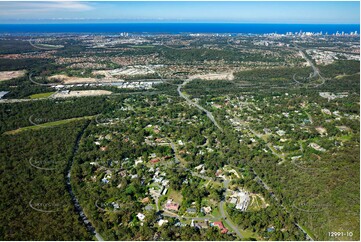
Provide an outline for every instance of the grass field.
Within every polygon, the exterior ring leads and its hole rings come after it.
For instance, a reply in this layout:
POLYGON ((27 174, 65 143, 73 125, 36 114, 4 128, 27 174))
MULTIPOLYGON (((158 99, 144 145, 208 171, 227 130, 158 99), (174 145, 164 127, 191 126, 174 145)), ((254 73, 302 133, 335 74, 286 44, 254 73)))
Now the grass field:
POLYGON ((30 99, 47 98, 53 94, 54 93, 56 92, 49 92, 45 93, 41 93, 35 94, 29 96, 30 99))
POLYGON ((85 116, 83 117, 75 118, 62 120, 51 122, 41 124, 37 125, 28 126, 24 127, 18 129, 5 132, 4 134, 8 134, 12 135, 17 133, 29 130, 36 130, 44 128, 52 127, 60 125, 69 123, 75 121, 85 119, 89 119, 95 117, 93 116, 85 116))
POLYGON ((348 135, 343 135, 337 138, 338 139, 344 142, 351 140, 352 136, 352 134, 346 134, 348 135))
POLYGON ((249 230, 245 230, 239 229, 240 233, 245 237, 243 238, 256 238, 258 240, 262 240, 262 238, 261 238, 255 233, 249 230))
POLYGON ((312 237, 313 240, 315 237, 315 236, 309 229, 304 226, 299 225, 308 235, 312 237))
POLYGON ((219 207, 215 208, 214 208, 211 213, 214 217, 219 218, 217 217, 221 217, 221 215, 218 208, 219 207))
MULTIPOLYGON (((262 240, 262 238, 261 238, 255 233, 249 230, 243 230, 239 228, 238 229, 239 231, 244 238, 256 238, 258 240, 262 240)), ((226 221, 223 221, 224 226, 230 231, 234 231, 232 229, 226 221)), ((236 227, 238 227, 237 224, 236 227)))
POLYGON ((181 204, 181 203, 183 199, 183 197, 180 192, 178 192, 170 188, 169 189, 167 194, 168 198, 172 198, 174 202, 181 204))

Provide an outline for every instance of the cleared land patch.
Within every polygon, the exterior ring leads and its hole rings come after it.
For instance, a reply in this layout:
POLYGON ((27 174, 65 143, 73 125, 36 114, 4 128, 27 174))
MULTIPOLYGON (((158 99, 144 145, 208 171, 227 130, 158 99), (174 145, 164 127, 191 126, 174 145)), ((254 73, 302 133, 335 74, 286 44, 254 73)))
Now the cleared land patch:
POLYGON ((20 70, 18 71, 1 71, 0 74, 0 81, 4 81, 9 80, 14 78, 18 78, 24 76, 26 72, 26 70, 20 70))
POLYGON ((83 116, 85 117, 74 118, 68 119, 45 123, 37 125, 28 126, 20 128, 15 130, 11 130, 3 133, 6 134, 12 135, 23 131, 30 130, 37 130, 39 129, 51 127, 66 124, 75 121, 85 119, 89 119, 95 117, 93 116, 83 116))
POLYGON ((127 67, 109 70, 97 70, 92 72, 93 75, 101 75, 105 76, 106 79, 111 78, 115 76, 134 76, 143 75, 154 74, 155 72, 152 68, 145 66, 127 66, 127 67))
POLYGON ((47 98, 56 92, 48 92, 46 93, 42 93, 34 94, 29 96, 30 99, 47 98))
POLYGON ((82 90, 78 91, 61 92, 54 94, 53 98, 63 98, 74 97, 91 96, 108 95, 112 94, 112 92, 111 91, 101 90, 82 90))
POLYGON ((233 73, 231 72, 227 72, 223 73, 214 73, 204 74, 200 74, 189 76, 189 79, 195 79, 212 80, 233 80, 234 78, 233 73))
POLYGON ((94 83, 98 82, 98 79, 94 78, 90 78, 76 77, 70 77, 66 75, 58 74, 60 75, 54 75, 49 77, 49 80, 56 81, 60 81, 65 84, 69 84, 84 83, 94 83))

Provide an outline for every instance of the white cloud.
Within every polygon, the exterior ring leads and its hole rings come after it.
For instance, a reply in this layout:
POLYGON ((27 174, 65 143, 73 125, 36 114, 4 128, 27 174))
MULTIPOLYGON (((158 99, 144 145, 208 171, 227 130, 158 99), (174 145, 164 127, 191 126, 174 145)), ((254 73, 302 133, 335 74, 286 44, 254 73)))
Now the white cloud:
POLYGON ((0 2, 0 15, 4 17, 5 16, 12 16, 17 15, 18 17, 24 15, 24 14, 29 15, 36 15, 40 13, 48 13, 62 11, 76 12, 83 11, 91 10, 94 8, 87 3, 81 2, 59 1, 55 1, 51 2, 0 2))

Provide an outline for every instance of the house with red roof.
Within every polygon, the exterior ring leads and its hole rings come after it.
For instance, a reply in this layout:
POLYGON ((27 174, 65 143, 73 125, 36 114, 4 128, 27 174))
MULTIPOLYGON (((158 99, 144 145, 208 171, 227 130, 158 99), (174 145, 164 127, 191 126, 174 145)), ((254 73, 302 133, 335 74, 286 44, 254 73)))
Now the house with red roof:
POLYGON ((149 161, 152 163, 157 163, 161 160, 159 158, 155 158, 149 161))
POLYGON ((174 203, 169 200, 165 205, 165 209, 178 212, 179 208, 179 204, 175 203, 174 203))
POLYGON ((221 231, 222 234, 224 234, 228 232, 228 229, 226 229, 221 221, 216 221, 218 222, 213 222, 212 226, 218 227, 221 231))

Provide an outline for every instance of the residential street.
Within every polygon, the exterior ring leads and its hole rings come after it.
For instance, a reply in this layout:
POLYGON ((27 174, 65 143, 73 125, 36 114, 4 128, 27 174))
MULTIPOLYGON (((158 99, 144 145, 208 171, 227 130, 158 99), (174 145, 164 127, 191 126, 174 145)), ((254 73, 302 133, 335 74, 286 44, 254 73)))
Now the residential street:
MULTIPOLYGON (((240 238, 244 238, 244 237, 240 232, 237 226, 235 225, 234 225, 227 212, 224 208, 225 204, 225 198, 223 198, 221 202, 219 204, 219 210, 224 221, 225 220, 226 222, 232 229, 237 235, 240 238)), ((224 180, 223 184, 226 191, 228 188, 228 186, 230 181, 228 180, 224 180)))
POLYGON ((217 122, 214 117, 212 113, 204 108, 198 104, 189 99, 183 92, 182 94, 181 88, 187 84, 191 81, 193 80, 191 79, 187 79, 187 80, 182 83, 183 84, 178 85, 177 92, 178 90, 179 95, 187 101, 189 105, 194 106, 203 112, 205 112, 207 116, 213 123, 217 128, 223 132, 223 130, 217 122))

